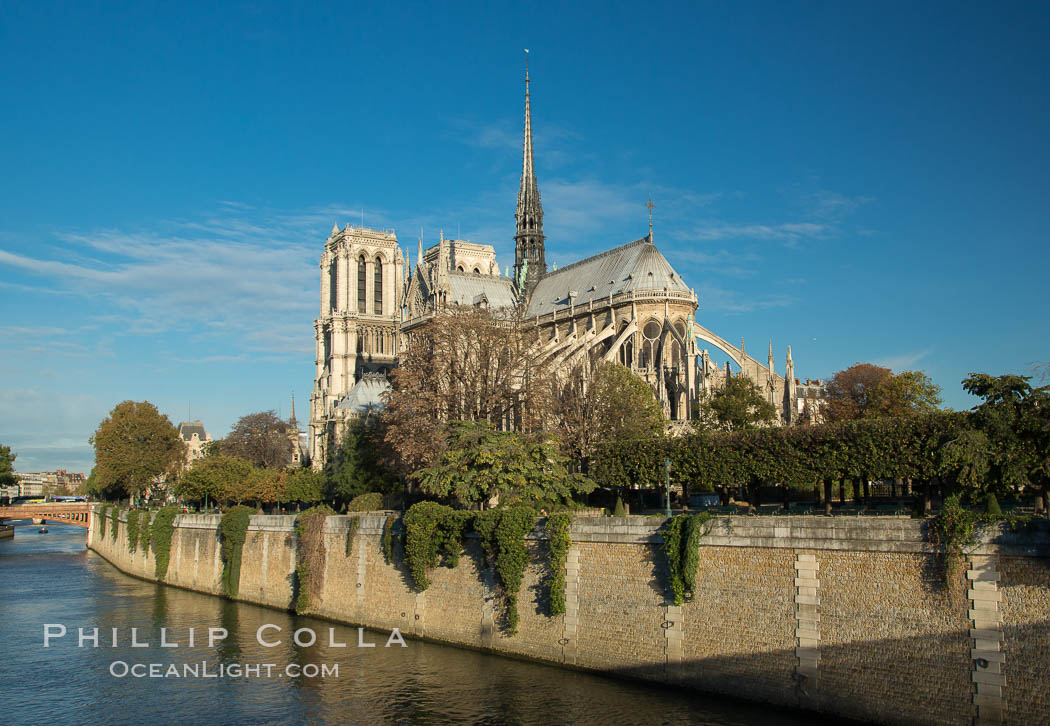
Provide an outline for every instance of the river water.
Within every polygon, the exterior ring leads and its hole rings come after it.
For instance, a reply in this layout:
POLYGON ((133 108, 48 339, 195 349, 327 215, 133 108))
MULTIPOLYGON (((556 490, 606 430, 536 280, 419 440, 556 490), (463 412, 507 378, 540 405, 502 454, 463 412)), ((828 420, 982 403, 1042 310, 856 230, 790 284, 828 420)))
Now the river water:
MULTIPOLYGON (((326 723, 375 724, 803 724, 812 720, 802 715, 661 686, 578 672, 419 641, 384 648, 388 635, 365 630, 364 641, 378 644, 373 648, 358 648, 358 629, 142 581, 122 574, 87 548, 84 528, 49 523, 49 534, 39 534, 33 525, 18 525, 14 540, 0 540, 0 722, 15 724, 81 723, 106 724, 303 724, 326 723), (318 643, 304 647, 292 643, 293 632, 304 627, 316 633, 318 643), (67 633, 44 646, 44 624, 65 625, 67 633), (88 634, 99 628, 99 647, 78 643, 78 627, 88 634), (217 676, 220 667, 258 666, 251 674, 217 676), (257 642, 257 629, 266 623, 279 627, 263 631, 266 642, 283 641, 279 647, 264 647, 257 642), (230 636, 208 645, 208 628, 224 628, 230 636), (178 643, 178 648, 160 648, 162 627, 168 642, 178 643), (153 672, 167 677, 148 677, 147 664, 157 664, 153 672), (149 648, 132 647, 132 627, 137 643, 150 643, 149 648), (314 666, 329 673, 308 677, 314 666), (113 628, 117 628, 117 647, 111 645, 113 628), (194 644, 189 646, 189 629, 194 628, 194 644)), ((300 640, 308 642, 311 633, 302 630, 300 640)))

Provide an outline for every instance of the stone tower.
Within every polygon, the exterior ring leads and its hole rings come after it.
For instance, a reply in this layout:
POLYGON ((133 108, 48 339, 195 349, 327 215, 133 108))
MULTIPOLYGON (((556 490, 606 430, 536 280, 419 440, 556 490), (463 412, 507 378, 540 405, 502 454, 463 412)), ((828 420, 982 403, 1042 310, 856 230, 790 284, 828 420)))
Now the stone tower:
POLYGON ((372 403, 385 383, 386 375, 397 363, 403 284, 404 257, 394 231, 347 227, 341 230, 335 225, 325 245, 320 264, 321 278, 320 315, 314 322, 316 344, 314 389, 311 395, 309 458, 315 467, 323 466, 327 454, 337 445, 348 420, 360 406, 372 403), (365 378, 368 385, 359 386, 365 378))
POLYGON ((547 271, 542 221, 543 214, 533 160, 533 153, 528 66, 526 66, 526 80, 523 155, 523 167, 517 203, 516 218, 514 281, 518 289, 519 300, 527 300, 535 286, 547 271))

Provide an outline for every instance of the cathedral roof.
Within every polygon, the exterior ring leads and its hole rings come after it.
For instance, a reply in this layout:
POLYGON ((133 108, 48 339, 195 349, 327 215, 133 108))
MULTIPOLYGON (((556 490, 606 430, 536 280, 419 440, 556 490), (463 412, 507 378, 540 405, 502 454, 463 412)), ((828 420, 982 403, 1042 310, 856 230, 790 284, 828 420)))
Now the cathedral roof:
POLYGON ((381 374, 374 374, 366 373, 354 385, 346 396, 335 407, 339 409, 347 410, 355 414, 364 414, 370 411, 377 412, 383 408, 384 404, 383 396, 392 389, 386 377, 381 374))
POLYGON ((547 315, 554 311, 568 310, 570 291, 574 296, 575 307, 608 299, 610 295, 643 290, 669 290, 689 293, 690 289, 648 237, 643 238, 547 273, 540 281, 533 292, 527 310, 527 317, 547 315))
POLYGON ((483 276, 454 272, 450 272, 448 276, 449 290, 449 304, 455 304, 463 306, 473 306, 483 295, 490 308, 498 308, 511 307, 515 306, 515 297, 511 281, 507 278, 495 276, 483 276))

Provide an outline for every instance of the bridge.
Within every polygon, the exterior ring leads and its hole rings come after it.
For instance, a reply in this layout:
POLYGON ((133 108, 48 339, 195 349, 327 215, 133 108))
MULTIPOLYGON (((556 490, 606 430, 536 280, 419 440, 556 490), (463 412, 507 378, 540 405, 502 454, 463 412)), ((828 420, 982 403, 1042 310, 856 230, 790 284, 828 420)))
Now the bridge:
POLYGON ((86 528, 90 526, 91 507, 89 503, 82 502, 66 503, 56 502, 54 503, 46 503, 0 507, 0 523, 5 519, 40 519, 77 525, 86 528))

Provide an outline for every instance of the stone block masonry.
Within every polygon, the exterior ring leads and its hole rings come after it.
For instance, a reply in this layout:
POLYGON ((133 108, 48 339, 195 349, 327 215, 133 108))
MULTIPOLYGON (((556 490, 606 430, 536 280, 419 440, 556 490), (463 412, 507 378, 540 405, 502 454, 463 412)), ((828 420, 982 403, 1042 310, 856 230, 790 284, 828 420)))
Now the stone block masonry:
MULTIPOLYGON (((350 546, 348 517, 329 516, 325 530, 326 564, 315 614, 337 621, 516 656, 567 667, 583 668, 862 720, 897 724, 1046 723, 1050 694, 1050 532, 996 533, 969 553, 956 590, 966 597, 951 597, 941 556, 928 547, 918 521, 811 517, 719 518, 702 541, 695 590, 679 607, 670 599, 659 531, 662 518, 576 518, 570 533, 573 543, 566 560, 565 615, 548 616, 546 547, 539 527, 529 538, 530 561, 519 594, 520 625, 516 636, 505 633, 495 577, 475 540, 469 540, 457 568, 434 568, 427 592, 417 593, 399 554, 388 564, 380 543, 385 515, 361 515, 350 546)), ((286 610, 293 605, 297 540, 292 517, 253 516, 243 552, 239 599, 286 610)), ((167 583, 221 596, 219 516, 183 515, 176 520, 167 583)), ((153 553, 127 553, 126 523, 120 521, 116 542, 89 530, 89 546, 121 570, 152 581, 153 553)))

